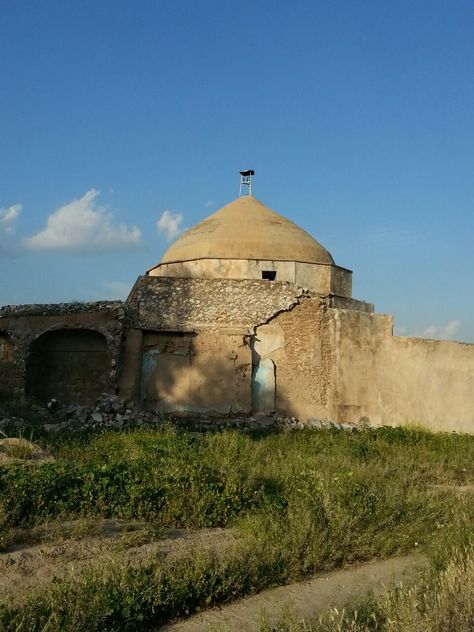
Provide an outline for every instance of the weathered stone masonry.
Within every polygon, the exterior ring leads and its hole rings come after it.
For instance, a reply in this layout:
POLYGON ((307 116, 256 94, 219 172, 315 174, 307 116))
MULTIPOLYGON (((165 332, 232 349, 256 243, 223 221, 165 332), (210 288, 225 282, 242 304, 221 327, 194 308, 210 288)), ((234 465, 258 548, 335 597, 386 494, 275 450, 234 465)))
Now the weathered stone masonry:
POLYGON ((0 390, 13 391, 17 396, 24 397, 30 395, 36 396, 40 394, 34 390, 42 377, 56 385, 56 398, 73 399, 73 393, 63 396, 70 390, 63 378, 68 366, 75 365, 73 382, 78 391, 78 399, 89 402, 95 398, 99 385, 113 392, 117 388, 121 349, 125 323, 125 310, 122 302, 49 304, 7 306, 0 309, 0 336, 8 340, 11 347, 10 362, 0 362, 0 390), (94 357, 90 352, 102 337, 107 360, 101 375, 94 374, 94 357), (66 346, 55 347, 61 337, 66 346))
POLYGON ((393 317, 374 313, 374 306, 351 298, 351 271, 335 265, 329 252, 304 231, 251 197, 238 199, 182 235, 146 276, 139 277, 126 301, 6 307, 0 310, 0 390, 45 401, 52 397, 64 402, 92 403, 102 391, 117 394, 147 409, 186 415, 229 416, 276 412, 305 421, 326 420, 349 424, 391 425, 415 423, 437 430, 474 431, 474 345, 393 336, 393 317))

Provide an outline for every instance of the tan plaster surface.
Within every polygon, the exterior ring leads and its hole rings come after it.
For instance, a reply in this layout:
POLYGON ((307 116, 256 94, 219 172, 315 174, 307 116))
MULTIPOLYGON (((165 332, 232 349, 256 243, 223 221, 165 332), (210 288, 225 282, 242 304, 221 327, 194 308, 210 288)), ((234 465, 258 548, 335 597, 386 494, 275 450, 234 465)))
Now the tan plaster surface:
POLYGON ((267 207, 252 196, 243 196, 228 204, 184 233, 168 250, 162 258, 162 263, 192 260, 205 257, 225 259, 249 259, 295 261, 314 263, 334 263, 330 253, 304 230, 286 218, 267 207))
POLYGON ((412 424, 424 426, 434 431, 474 432, 474 345, 449 341, 391 336, 392 318, 388 316, 341 310, 331 310, 332 362, 334 370, 331 398, 331 412, 337 421, 356 423, 365 418, 372 425, 401 425, 412 424))

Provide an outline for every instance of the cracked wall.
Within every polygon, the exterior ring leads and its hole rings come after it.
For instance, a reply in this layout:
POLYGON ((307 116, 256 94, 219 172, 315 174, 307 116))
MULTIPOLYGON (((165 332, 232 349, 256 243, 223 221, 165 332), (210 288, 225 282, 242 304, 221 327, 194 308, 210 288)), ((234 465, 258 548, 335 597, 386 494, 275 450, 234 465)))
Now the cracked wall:
POLYGON ((146 330, 161 330, 176 331, 181 330, 232 329, 244 332, 252 331, 256 324, 265 322, 276 313, 289 309, 296 304, 303 292, 297 285, 284 282, 273 282, 261 280, 243 280, 223 279, 219 280, 166 278, 156 277, 139 277, 128 299, 128 308, 136 328, 146 330))
POLYGON ((256 327, 254 347, 254 352, 258 357, 258 361, 269 359, 275 364, 275 407, 280 413, 306 419, 312 416, 327 417, 328 397, 331 374, 331 357, 326 305, 325 299, 317 297, 306 297, 290 310, 279 313, 267 323, 256 327))
POLYGON ((249 346, 241 335, 225 334, 207 331, 196 334, 173 332, 145 332, 143 339, 143 354, 141 380, 141 401, 146 407, 165 412, 202 413, 214 415, 247 414, 251 412, 250 380, 251 368, 251 352, 249 346))
POLYGON ((216 414, 250 414, 252 410, 252 352, 250 341, 256 325, 266 322, 278 314, 292 309, 305 294, 297 285, 283 282, 225 279, 220 280, 140 277, 131 293, 128 302, 132 322, 136 332, 142 331, 143 359, 141 365, 140 397, 145 406, 164 411, 216 414))

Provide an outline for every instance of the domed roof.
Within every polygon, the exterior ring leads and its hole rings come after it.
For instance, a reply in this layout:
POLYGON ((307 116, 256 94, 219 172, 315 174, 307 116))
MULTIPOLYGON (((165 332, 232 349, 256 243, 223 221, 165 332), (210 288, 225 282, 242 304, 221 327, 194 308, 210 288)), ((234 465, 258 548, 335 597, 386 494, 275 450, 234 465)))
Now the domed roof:
POLYGON ((161 263, 170 263, 207 258, 294 261, 313 263, 333 264, 334 262, 329 252, 305 231, 294 223, 267 207, 252 196, 242 196, 225 206, 184 233, 164 254, 161 263))

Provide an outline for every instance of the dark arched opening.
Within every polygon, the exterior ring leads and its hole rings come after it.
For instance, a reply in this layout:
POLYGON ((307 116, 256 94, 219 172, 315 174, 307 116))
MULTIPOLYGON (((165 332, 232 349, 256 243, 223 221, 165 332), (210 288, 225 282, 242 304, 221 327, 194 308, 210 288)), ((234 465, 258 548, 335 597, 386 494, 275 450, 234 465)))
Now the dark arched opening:
POLYGON ((27 363, 26 396, 45 402, 53 398, 65 403, 92 404, 101 393, 110 389, 109 381, 110 357, 105 337, 98 332, 82 329, 47 331, 32 344, 27 363))

